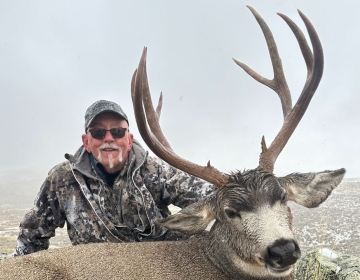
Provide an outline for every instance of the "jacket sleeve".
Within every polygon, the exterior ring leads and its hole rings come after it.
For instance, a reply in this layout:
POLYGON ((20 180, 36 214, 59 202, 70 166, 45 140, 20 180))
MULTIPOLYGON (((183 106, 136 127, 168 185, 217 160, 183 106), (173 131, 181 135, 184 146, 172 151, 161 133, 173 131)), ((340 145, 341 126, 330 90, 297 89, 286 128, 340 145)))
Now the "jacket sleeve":
POLYGON ((173 167, 162 161, 159 169, 161 173, 160 176, 161 177, 160 181, 162 196, 162 202, 166 205, 172 204, 181 208, 183 208, 189 205, 202 199, 213 192, 216 187, 213 185, 203 180, 182 171, 173 167))
POLYGON ((56 195, 56 191, 52 189, 51 175, 48 177, 43 184, 35 200, 35 205, 25 216, 20 225, 20 232, 17 241, 15 256, 29 254, 38 251, 48 249, 49 245, 49 239, 55 235, 55 229, 58 227, 64 227, 65 219, 61 213, 58 200, 56 195))

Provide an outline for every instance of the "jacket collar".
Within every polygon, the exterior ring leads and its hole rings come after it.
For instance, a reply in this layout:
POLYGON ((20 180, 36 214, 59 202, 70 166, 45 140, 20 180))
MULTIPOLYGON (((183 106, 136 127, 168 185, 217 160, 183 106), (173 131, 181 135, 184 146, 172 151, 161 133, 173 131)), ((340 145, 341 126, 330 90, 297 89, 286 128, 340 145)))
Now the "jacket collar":
MULTIPOLYGON (((75 152, 74 156, 69 154, 65 154, 65 158, 72 164, 73 168, 89 178, 96 179, 97 178, 92 168, 89 153, 85 149, 83 145, 75 152)), ((138 141, 134 139, 132 148, 129 153, 128 161, 135 161, 131 164, 135 171, 143 163, 146 156, 146 152, 145 151, 138 141)))

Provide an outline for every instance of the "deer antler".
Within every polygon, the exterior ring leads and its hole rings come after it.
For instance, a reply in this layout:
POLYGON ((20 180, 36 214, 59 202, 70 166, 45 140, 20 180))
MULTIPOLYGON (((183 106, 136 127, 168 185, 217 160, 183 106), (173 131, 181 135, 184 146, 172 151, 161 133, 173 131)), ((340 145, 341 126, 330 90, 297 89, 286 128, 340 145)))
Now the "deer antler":
POLYGON ((307 66, 307 79, 302 92, 297 102, 292 109, 291 95, 283 71, 281 60, 278 53, 275 41, 269 28, 265 22, 257 12, 252 7, 248 6, 251 11, 258 22, 262 30, 267 43, 272 63, 274 73, 274 77, 271 81, 260 75, 243 63, 234 59, 235 63, 237 64, 252 77, 259 82, 274 90, 278 95, 281 101, 284 119, 284 124, 268 149, 266 145, 264 136, 261 143, 262 151, 260 155, 259 168, 269 172, 273 172, 275 162, 278 156, 281 152, 299 123, 305 112, 320 82, 323 72, 324 60, 322 47, 318 36, 313 26, 307 17, 302 12, 298 10, 300 16, 306 25, 313 49, 313 55, 310 49, 304 35, 299 28, 293 21, 283 14, 279 14, 289 26, 293 32, 298 42, 307 66))
POLYGON ((163 134, 159 124, 159 119, 162 101, 162 94, 161 94, 158 107, 155 113, 155 111, 151 99, 147 76, 146 69, 146 62, 147 48, 144 48, 139 64, 138 68, 133 74, 131 86, 132 97, 135 115, 140 134, 150 149, 159 157, 173 166, 190 174, 203 179, 215 185, 220 188, 226 184, 228 177, 210 165, 210 160, 206 166, 201 166, 188 161, 180 157, 174 153, 167 140, 163 134), (148 124, 150 128, 149 131, 148 124))

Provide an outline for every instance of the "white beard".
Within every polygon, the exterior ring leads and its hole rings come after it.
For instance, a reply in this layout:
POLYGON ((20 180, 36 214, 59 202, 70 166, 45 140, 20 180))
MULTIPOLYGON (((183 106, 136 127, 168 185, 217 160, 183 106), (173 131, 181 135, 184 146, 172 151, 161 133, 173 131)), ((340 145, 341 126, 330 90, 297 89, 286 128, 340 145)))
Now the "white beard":
MULTIPOLYGON (((114 159, 112 154, 109 154, 108 157, 109 163, 109 167, 111 170, 114 166, 114 159)), ((123 150, 119 149, 119 153, 118 158, 119 163, 122 163, 123 159, 122 155, 122 151, 123 150)))
POLYGON ((114 163, 112 154, 109 154, 108 157, 109 164, 109 168, 112 169, 114 167, 114 163))
MULTIPOLYGON (((117 150, 119 154, 118 155, 118 159, 119 163, 121 163, 123 162, 123 158, 122 151, 119 147, 109 144, 103 144, 103 145, 99 147, 98 151, 98 155, 97 159, 101 164, 105 165, 103 162, 102 153, 102 149, 110 148, 115 149, 117 150)), ((108 166, 110 169, 114 168, 114 159, 112 154, 110 154, 108 155, 108 159, 109 163, 108 166)))

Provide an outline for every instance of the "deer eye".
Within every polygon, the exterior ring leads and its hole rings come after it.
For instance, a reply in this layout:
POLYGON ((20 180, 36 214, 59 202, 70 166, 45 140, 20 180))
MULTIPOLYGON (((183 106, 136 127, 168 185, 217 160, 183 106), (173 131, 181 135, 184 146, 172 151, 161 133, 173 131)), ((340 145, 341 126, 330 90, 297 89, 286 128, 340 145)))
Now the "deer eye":
POLYGON ((225 209, 225 213, 227 216, 227 217, 231 219, 236 217, 237 215, 238 217, 237 213, 229 209, 225 209))
POLYGON ((282 204, 286 204, 287 200, 287 193, 284 193, 281 198, 281 202, 282 204))

